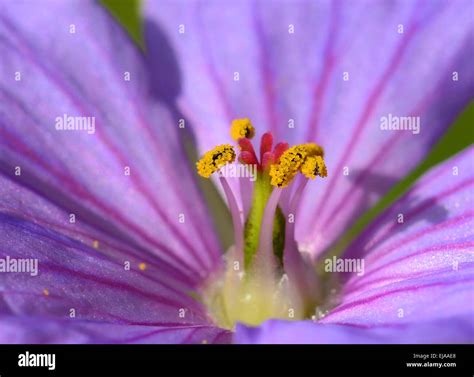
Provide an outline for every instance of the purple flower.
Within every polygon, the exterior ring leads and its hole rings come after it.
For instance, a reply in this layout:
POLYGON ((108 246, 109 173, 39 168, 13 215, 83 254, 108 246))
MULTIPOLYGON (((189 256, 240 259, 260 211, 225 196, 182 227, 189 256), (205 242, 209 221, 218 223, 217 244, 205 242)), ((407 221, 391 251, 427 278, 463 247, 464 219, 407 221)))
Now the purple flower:
POLYGON ((102 6, 82 1, 1 1, 0 6, 0 319, 0 343, 77 343, 81 342, 214 343, 226 342, 355 343, 473 342, 473 154, 472 147, 431 170, 339 254, 333 253, 335 243, 357 218, 374 205, 398 180, 414 169, 473 96, 474 73, 469 60, 472 26, 467 1, 367 2, 150 1, 144 4, 146 51, 143 55, 102 6), (206 176, 239 156, 240 162, 227 166, 259 166, 257 181, 220 177, 233 218, 235 242, 225 259, 194 168, 187 158, 192 137, 204 158, 199 173, 206 176), (241 120, 232 131, 242 133, 238 145, 203 154, 231 141, 228 130, 233 120, 249 118, 255 127, 255 139, 263 138, 261 155, 250 145, 251 127, 241 120))

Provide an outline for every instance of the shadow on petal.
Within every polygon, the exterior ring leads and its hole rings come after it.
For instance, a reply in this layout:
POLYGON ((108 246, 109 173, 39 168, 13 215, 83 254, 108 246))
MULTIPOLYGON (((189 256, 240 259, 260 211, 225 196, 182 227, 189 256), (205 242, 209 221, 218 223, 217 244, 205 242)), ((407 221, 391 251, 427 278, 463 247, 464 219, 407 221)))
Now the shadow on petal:
POLYGON ((196 184, 201 190, 214 222, 214 228, 217 232, 221 242, 222 250, 227 250, 233 243, 232 223, 228 208, 212 181, 200 179, 196 174, 194 164, 199 158, 195 133, 195 126, 181 110, 176 102, 182 90, 182 76, 178 58, 168 38, 158 24, 150 20, 144 20, 146 51, 145 62, 148 69, 149 81, 149 89, 151 97, 160 102, 164 103, 170 112, 174 123, 176 126, 175 131, 181 145, 181 152, 187 156, 190 168, 194 173, 194 179, 196 184))

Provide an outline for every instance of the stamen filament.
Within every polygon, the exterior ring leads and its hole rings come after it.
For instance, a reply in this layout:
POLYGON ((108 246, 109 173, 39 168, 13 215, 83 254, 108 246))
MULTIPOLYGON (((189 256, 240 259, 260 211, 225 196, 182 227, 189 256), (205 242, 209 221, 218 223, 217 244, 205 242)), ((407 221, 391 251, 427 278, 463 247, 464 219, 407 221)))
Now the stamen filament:
MULTIPOLYGON (((317 278, 315 272, 304 260, 298 249, 295 239, 295 222, 290 222, 286 224, 284 259, 285 272, 287 273, 290 282, 295 285, 295 293, 300 295, 300 300, 306 304, 306 310, 310 311, 319 296, 319 290, 317 278)), ((307 179, 302 179, 298 184, 289 205, 289 213, 292 213, 295 217, 305 189, 308 181, 307 179)))
POLYGON ((242 222, 239 208, 235 197, 230 186, 225 177, 220 176, 219 179, 222 186, 227 199, 233 223, 234 233, 235 250, 235 255, 239 262, 242 267, 243 260, 243 226, 242 222))

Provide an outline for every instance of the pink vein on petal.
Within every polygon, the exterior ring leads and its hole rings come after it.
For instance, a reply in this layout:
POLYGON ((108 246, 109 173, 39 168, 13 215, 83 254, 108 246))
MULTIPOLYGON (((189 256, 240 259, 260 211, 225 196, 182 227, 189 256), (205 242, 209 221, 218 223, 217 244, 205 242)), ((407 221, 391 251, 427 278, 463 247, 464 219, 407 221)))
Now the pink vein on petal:
MULTIPOLYGON (((368 166, 374 167, 386 160, 384 156, 388 155, 397 142, 403 138, 403 133, 399 133, 389 138, 374 156, 367 165, 368 166)), ((439 94, 444 82, 444 77, 442 77, 434 87, 415 107, 410 116, 413 116, 422 112, 428 105, 432 99, 434 97, 439 94)), ((353 192, 348 188, 345 193, 334 207, 333 213, 341 213, 353 192)), ((359 186, 369 175, 370 170, 365 170, 359 173, 355 181, 354 186, 359 186)), ((322 227, 327 228, 331 220, 331 216, 326 216, 326 219, 322 227)), ((454 70, 453 64, 447 64, 452 68, 446 70, 450 72, 454 70)))
POLYGON ((257 4, 254 9, 254 27, 256 34, 256 38, 260 54, 260 74, 263 80, 263 88, 265 95, 265 103, 268 116, 269 127, 274 136, 277 137, 277 124, 278 124, 275 104, 276 94, 273 79, 273 75, 271 71, 270 60, 268 55, 269 53, 265 39, 264 31, 262 25, 262 20, 258 10, 257 4))
POLYGON ((165 245, 160 243, 141 229, 141 228, 123 218, 121 214, 111 207, 107 206, 93 196, 89 195, 88 191, 84 189, 80 183, 76 181, 71 177, 64 175, 62 172, 58 171, 43 160, 18 139, 14 137, 11 133, 7 132, 5 128, 1 128, 0 133, 6 138, 12 140, 16 147, 16 149, 21 151, 22 155, 27 157, 48 171, 53 172, 65 185, 70 190, 80 197, 82 196, 85 200, 93 204, 118 221, 135 232, 148 242, 166 253, 165 255, 174 260, 180 265, 188 266, 189 270, 193 272, 193 268, 189 265, 181 258, 174 254, 172 250, 168 249, 165 245))
MULTIPOLYGON (((363 130, 367 124, 367 121, 374 109, 390 78, 401 62, 405 51, 409 45, 409 43, 419 29, 419 25, 414 24, 407 30, 406 37, 401 40, 392 57, 380 80, 378 80, 369 97, 365 107, 356 125, 354 133, 349 142, 349 145, 345 149, 342 157, 340 158, 336 168, 334 171, 340 171, 347 158, 351 155, 355 146, 359 140, 363 130)), ((328 183, 325 187, 325 194, 326 192, 324 203, 320 202, 314 213, 318 213, 318 218, 322 217, 325 210, 329 207, 328 202, 335 190, 333 188, 340 176, 339 173, 331 176, 328 183)))
POLYGON ((400 245, 405 245, 414 241, 428 234, 435 233, 441 230, 450 228, 471 220, 474 214, 474 211, 469 211, 461 215, 453 218, 443 223, 432 226, 427 227, 416 233, 407 237, 403 240, 397 241, 395 245, 389 246, 385 248, 380 250, 376 255, 371 255, 367 256, 367 261, 370 261, 370 263, 374 263, 379 260, 386 256, 395 250, 399 249, 400 245))
POLYGON ((408 287, 399 288, 389 291, 388 291, 356 301, 351 302, 337 307, 324 317, 325 319, 338 313, 352 309, 358 306, 370 303, 386 296, 388 296, 402 292, 408 292, 417 291, 421 289, 434 287, 441 286, 449 286, 459 284, 463 284, 474 281, 471 279, 464 279, 451 282, 436 282, 423 285, 408 287))
MULTIPOLYGON (((474 242, 464 242, 460 243, 432 246, 408 255, 396 259, 372 269, 361 277, 353 280, 353 284, 349 281, 346 285, 347 289, 344 289, 344 293, 346 294, 357 290, 373 283, 400 277, 401 279, 403 275, 389 276, 390 277, 385 276, 380 278, 371 280, 367 278, 376 273, 393 266, 401 262, 408 260, 412 258, 416 258, 421 255, 447 250, 464 250, 467 248, 474 246, 474 242)), ((412 274, 404 274, 403 279, 407 278, 407 279, 418 276, 421 273, 417 272, 412 274)), ((422 271, 422 275, 428 272, 434 272, 432 271, 422 271)), ((450 264, 450 270, 452 270, 452 266, 450 264)))
MULTIPOLYGON (((154 197, 145 186, 139 173, 135 173, 133 182, 139 190, 149 202, 158 214, 171 229, 181 242, 188 248, 202 268, 206 267, 202 259, 200 254, 175 225, 168 217, 156 201, 154 197)), ((19 34, 16 34, 17 38, 20 40, 22 47, 27 49, 28 53, 25 53, 26 57, 37 67, 44 73, 46 77, 60 89, 82 113, 87 113, 77 97, 67 88, 62 84, 60 79, 56 78, 55 75, 45 68, 41 62, 37 61, 31 53, 32 51, 29 45, 21 38, 19 34)), ((120 163, 121 166, 126 166, 128 162, 118 149, 105 134, 101 132, 99 127, 96 133, 120 163)), ((12 26, 7 23, 7 27, 11 28, 12 26)))
POLYGON ((320 118, 326 91, 327 91, 331 76, 337 60, 334 54, 333 49, 334 41, 337 37, 338 27, 337 29, 338 13, 337 1, 333 1, 331 4, 331 8, 330 23, 324 49, 324 61, 322 70, 319 81, 315 86, 313 96, 313 105, 309 120, 307 136, 307 141, 313 141, 317 139, 317 135, 320 118))

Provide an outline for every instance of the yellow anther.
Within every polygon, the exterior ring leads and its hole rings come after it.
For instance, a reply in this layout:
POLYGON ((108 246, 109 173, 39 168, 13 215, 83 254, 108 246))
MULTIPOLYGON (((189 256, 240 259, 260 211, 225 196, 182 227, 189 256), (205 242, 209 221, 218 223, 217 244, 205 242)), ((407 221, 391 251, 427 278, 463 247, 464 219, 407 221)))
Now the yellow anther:
POLYGON ((100 244, 99 245, 99 241, 98 240, 94 240, 92 244, 93 248, 98 249, 100 244))
POLYGON ((49 290, 48 289, 44 289, 43 291, 43 295, 45 296, 49 296, 49 290))
MULTIPOLYGON (((280 158, 279 163, 271 166, 270 170, 271 184, 278 187, 284 187, 288 185, 304 165, 308 158, 314 158, 318 157, 318 162, 320 158, 324 164, 322 157, 324 153, 323 149, 319 145, 312 143, 308 143, 294 146, 285 151, 280 158)), ((324 172, 327 173, 324 165, 324 172)))
POLYGON ((316 178, 316 176, 325 177, 327 176, 327 169, 324 160, 321 156, 309 156, 305 161, 301 167, 301 171, 307 178, 312 179, 316 178))
POLYGON ((144 271, 147 267, 146 263, 143 263, 143 262, 138 265, 140 266, 138 266, 141 271, 144 271))
POLYGON ((235 152, 232 146, 228 144, 224 144, 216 147, 212 150, 205 153, 203 157, 196 163, 198 174, 205 178, 209 178, 212 174, 218 170, 223 166, 234 161, 236 156, 235 152))
POLYGON ((275 164, 271 166, 269 173, 271 177, 271 184, 278 187, 283 187, 287 186, 298 172, 300 168, 308 154, 304 145, 297 145, 290 148, 284 152, 280 158, 279 164, 275 164))
POLYGON ((232 138, 237 141, 237 140, 241 138, 245 138, 252 139, 255 134, 255 130, 251 122, 248 118, 245 118, 241 119, 236 119, 232 121, 230 132, 232 138))
POLYGON ((304 147, 309 157, 310 156, 319 156, 324 157, 324 151, 322 147, 314 143, 305 143, 307 144, 303 144, 300 146, 304 147))

